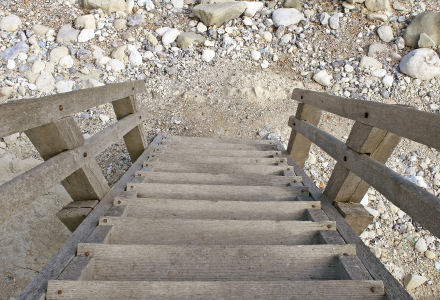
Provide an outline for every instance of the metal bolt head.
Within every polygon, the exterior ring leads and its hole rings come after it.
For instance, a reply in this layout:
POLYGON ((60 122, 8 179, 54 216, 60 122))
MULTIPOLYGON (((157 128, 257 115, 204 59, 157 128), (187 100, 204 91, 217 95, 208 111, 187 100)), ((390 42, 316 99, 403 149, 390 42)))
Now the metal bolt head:
POLYGON ((139 119, 142 119, 142 116, 139 116, 139 119))
POLYGON ((312 205, 312 208, 316 208, 316 205, 312 205))
POLYGON ((64 292, 62 290, 58 290, 57 294, 58 293, 60 295, 64 292))
POLYGON ((88 257, 90 256, 90 252, 85 252, 85 256, 88 257))
POLYGON ((327 225, 327 229, 328 227, 329 229, 332 228, 332 225, 328 224, 330 225, 327 225))
POLYGON ((294 183, 297 183, 297 180, 293 180, 294 183))
POLYGON ((135 186, 130 186, 131 189, 135 188, 133 187, 135 186))
POLYGON ((63 105, 59 105, 59 110, 62 111, 63 109, 63 105))
POLYGON ((287 170, 291 170, 291 168, 287 168, 287 170))
POLYGON ((108 220, 107 219, 103 219, 103 222, 106 223, 107 223, 108 220))
POLYGON ((377 289, 375 288, 377 287, 372 287, 371 290, 374 294, 375 293, 377 289))
POLYGON ((83 156, 86 157, 88 156, 87 152, 84 152, 83 156))
POLYGON ((123 203, 119 200, 118 203, 119 204, 123 203))

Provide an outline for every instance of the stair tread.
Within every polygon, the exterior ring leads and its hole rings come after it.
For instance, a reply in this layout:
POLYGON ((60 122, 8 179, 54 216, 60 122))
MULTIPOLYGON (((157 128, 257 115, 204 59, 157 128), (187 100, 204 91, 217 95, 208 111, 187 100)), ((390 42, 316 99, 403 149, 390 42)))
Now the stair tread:
POLYGON ((102 217, 99 225, 113 225, 111 239, 113 244, 139 244, 172 245, 176 244, 185 245, 218 245, 222 244, 233 245, 296 245, 317 244, 319 240, 319 231, 336 230, 336 223, 331 221, 322 222, 300 221, 247 220, 199 220, 177 219, 156 219, 125 217, 102 217))
POLYGON ((268 299, 278 300, 285 299, 328 300, 365 299, 384 300, 384 289, 382 281, 357 281, 347 280, 311 281, 279 281, 275 282, 259 281, 252 282, 248 281, 235 282, 227 281, 208 282, 204 281, 89 281, 49 281, 46 299, 50 300, 63 299, 108 300, 131 299, 135 300, 146 299, 156 300, 163 299, 171 300, 190 299, 229 299, 233 300, 268 299), (59 290, 63 290, 62 295, 57 294, 59 290), (371 292, 374 286, 376 292, 371 292))
POLYGON ((216 138, 200 137, 178 136, 168 136, 166 140, 167 140, 167 143, 171 142, 172 143, 184 144, 201 143, 219 143, 240 144, 273 144, 275 143, 271 140, 246 139, 236 139, 216 138))
POLYGON ((274 151, 278 150, 277 144, 262 144, 258 143, 250 144, 228 143, 205 143, 199 142, 182 144, 170 142, 165 142, 157 147, 160 148, 166 145, 165 149, 171 148, 188 149, 213 149, 236 150, 251 150, 270 151, 270 150, 274 151))
POLYGON ((137 192, 138 197, 145 198, 153 197, 158 198, 189 199, 187 200, 240 200, 244 201, 248 200, 253 201, 293 201, 297 196, 304 195, 308 195, 308 188, 304 187, 291 186, 287 187, 283 186, 270 187, 266 186, 244 186, 222 185, 206 185, 184 184, 143 183, 127 183, 127 191, 133 190, 137 192))
POLYGON ((169 148, 157 147, 153 152, 153 154, 158 153, 167 157, 184 157, 190 155, 199 156, 197 155, 208 156, 224 156, 247 157, 254 157, 269 158, 275 155, 282 157, 282 156, 280 151, 275 151, 272 149, 267 151, 261 150, 252 150, 220 149, 197 149, 175 148, 169 148))
POLYGON ((273 186, 287 186, 291 183, 298 183, 302 182, 302 176, 289 176, 267 175, 248 174, 250 175, 241 174, 213 173, 183 173, 140 171, 138 171, 134 174, 138 177, 143 177, 143 183, 165 183, 188 184, 201 184, 224 185, 273 186))
POLYGON ((339 279, 338 256, 343 254, 356 255, 356 245, 298 245, 293 246, 265 245, 261 246, 253 245, 216 245, 202 246, 122 245, 94 244, 79 243, 77 255, 85 257, 86 251, 94 261, 94 280, 160 280, 216 281, 220 280, 243 281, 261 280, 266 281, 293 280, 334 280, 339 279))
POLYGON ((198 155, 176 156, 167 157, 166 154, 161 154, 157 155, 155 154, 151 154, 148 161, 162 161, 180 163, 203 163, 232 164, 243 164, 262 165, 260 166, 269 165, 275 165, 279 163, 285 163, 286 159, 283 157, 275 157, 269 158, 251 157, 229 156, 214 156, 198 155))
POLYGON ((207 219, 222 219, 255 220, 262 219, 271 220, 304 220, 307 218, 306 209, 321 209, 320 201, 281 201, 277 202, 265 201, 230 201, 188 200, 141 198, 134 199, 116 198, 114 205, 123 205, 127 206, 126 211, 128 217, 170 218, 207 219))

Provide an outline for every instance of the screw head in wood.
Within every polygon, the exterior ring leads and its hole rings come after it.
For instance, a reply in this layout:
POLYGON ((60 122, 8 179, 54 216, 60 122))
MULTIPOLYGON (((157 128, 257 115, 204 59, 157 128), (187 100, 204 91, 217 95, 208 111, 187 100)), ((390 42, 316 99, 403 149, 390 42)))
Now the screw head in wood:
POLYGON ((88 257, 90 256, 90 252, 85 252, 85 256, 88 257))
POLYGON ((85 157, 87 157, 88 153, 87 155, 87 152, 84 152, 83 155, 85 157))
POLYGON ((119 200, 118 203, 119 204, 123 203, 119 200))
POLYGON ((133 187, 135 186, 130 186, 131 189, 135 188, 133 187))
POLYGON ((63 105, 59 105, 59 110, 62 111, 63 109, 63 105))
POLYGON ((112 169, 111 173, 112 171, 112 173, 116 173, 116 169, 112 169))
POLYGON ((350 254, 346 253, 343 253, 344 256, 348 256, 350 254))
POLYGON ((107 219, 103 219, 103 222, 106 223, 109 221, 107 219))
POLYGON ((308 190, 304 189, 300 191, 302 192, 303 193, 304 193, 308 190))
POLYGON ((58 293, 60 295, 64 292, 62 290, 58 290, 57 294, 58 293))
POLYGON ((287 170, 291 170, 291 168, 287 168, 287 170))
POLYGON ((139 119, 142 119, 142 116, 139 116, 139 119))
POLYGON ((328 227, 329 229, 332 228, 332 225, 328 224, 330 225, 327 225, 327 229, 328 227))
POLYGON ((297 180, 293 180, 293 183, 297 183, 297 180))
POLYGON ((377 287, 372 287, 371 290, 374 294, 375 293, 377 289, 375 288, 377 287))
POLYGON ((316 205, 312 205, 312 208, 316 208, 316 205))
POLYGON ((138 177, 141 177, 142 175, 143 174, 138 174, 138 177))

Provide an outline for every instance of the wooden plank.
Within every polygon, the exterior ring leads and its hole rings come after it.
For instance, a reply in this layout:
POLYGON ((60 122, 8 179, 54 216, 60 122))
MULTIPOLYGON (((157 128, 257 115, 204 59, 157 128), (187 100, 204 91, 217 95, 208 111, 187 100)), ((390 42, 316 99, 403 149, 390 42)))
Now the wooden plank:
POLYGON ((165 143, 161 146, 167 146, 162 148, 164 152, 169 149, 173 149, 180 148, 195 151, 202 149, 210 150, 219 149, 217 150, 242 151, 244 150, 249 151, 275 151, 277 146, 270 144, 245 144, 223 143, 203 143, 183 144, 185 145, 178 144, 174 144, 171 142, 165 143))
POLYGON ((208 185, 171 184, 151 183, 133 183, 129 182, 127 185, 127 190, 136 190, 138 197, 145 198, 187 199, 188 200, 222 200, 245 201, 292 201, 297 195, 308 195, 308 190, 305 186, 299 187, 281 187, 253 186, 230 186, 208 185))
POLYGON ((264 186, 262 185, 271 186, 287 186, 291 183, 299 183, 302 181, 302 177, 298 176, 257 175, 251 174, 236 174, 214 173, 183 173, 161 172, 153 172, 137 171, 135 175, 143 179, 142 183, 165 183, 188 184, 201 184, 224 185, 255 185, 264 186))
POLYGON ((319 234, 319 242, 322 244, 336 244, 341 245, 346 244, 344 240, 341 236, 337 231, 330 231, 326 230, 328 231, 320 231, 319 234))
POLYGON ((338 255, 339 263, 339 268, 340 280, 373 280, 373 279, 357 256, 349 255, 338 255))
POLYGON ((135 244, 154 245, 309 245, 318 243, 318 232, 325 230, 335 230, 335 222, 328 221, 322 222, 296 221, 250 220, 208 220, 186 219, 152 219, 127 217, 123 218, 105 216, 100 219, 100 225, 113 225, 112 236, 112 244, 118 244, 131 245, 135 244))
POLYGON ((198 156, 191 154, 186 155, 188 156, 170 157, 159 155, 152 154, 147 161, 166 161, 170 162, 191 163, 211 163, 234 164, 250 164, 269 165, 273 165, 286 162, 285 158, 281 157, 277 158, 276 157, 270 158, 248 157, 222 156, 206 156, 202 155, 198 156))
POLYGON ((76 208, 80 207, 84 208, 85 207, 92 208, 96 206, 99 202, 98 200, 91 200, 87 201, 73 201, 63 207, 66 208, 76 208))
POLYGON ((288 163, 294 167, 295 173, 303 177, 303 183, 309 188, 310 194, 315 201, 321 201, 322 208, 330 220, 337 222, 338 231, 347 244, 348 243, 356 245, 356 253, 359 258, 373 278, 375 280, 380 280, 384 283, 386 291, 386 299, 395 300, 411 300, 413 299, 396 278, 390 273, 388 271, 382 263, 363 242, 358 235, 345 220, 342 216, 332 204, 328 197, 324 195, 321 191, 308 176, 301 167, 299 167, 296 163, 284 149, 282 145, 278 143, 278 150, 283 152, 283 155, 288 158, 288 163))
POLYGON ((117 197, 114 203, 115 207, 122 206, 126 207, 127 217, 131 217, 157 219, 170 219, 174 218, 185 219, 199 219, 252 220, 274 220, 278 221, 285 220, 306 220, 306 209, 320 209, 320 203, 313 204, 307 201, 303 202, 298 201, 292 202, 246 201, 223 201, 168 199, 141 198, 137 199, 125 199, 117 197))
POLYGON ((440 115, 428 112, 418 110, 413 107, 400 105, 391 105, 372 101, 368 101, 344 98, 323 93, 298 89, 294 89, 292 95, 292 99, 317 107, 345 118, 347 118, 394 133, 398 135, 440 150, 440 139, 436 138, 440 129, 440 115))
POLYGON ((315 209, 309 209, 307 210, 308 220, 315 222, 320 222, 327 221, 329 220, 324 211, 315 209))
POLYGON ((0 104, 0 138, 14 133, 23 131, 52 122, 59 119, 115 100, 121 99, 133 94, 142 93, 146 90, 144 81, 139 80, 137 81, 130 81, 122 83, 118 83, 95 88, 83 89, 65 93, 38 98, 18 100, 2 104, 0 104))
POLYGON ((189 155, 200 156, 225 156, 246 157, 259 158, 257 157, 265 158, 269 158, 281 155, 281 152, 271 150, 267 151, 249 150, 237 150, 231 151, 227 149, 196 149, 174 148, 168 148, 165 150, 160 148, 156 148, 154 153, 159 154, 163 157, 172 158, 184 157, 189 155))
MULTIPOLYGON (((292 130, 287 150, 293 159, 303 168, 309 153, 311 145, 310 141, 292 128, 292 130)), ((296 117, 297 119, 304 120, 316 126, 319 124, 320 119, 322 111, 316 107, 312 106, 302 103, 300 103, 297 108, 296 117)))
POLYGON ((105 215, 111 217, 126 217, 127 215, 127 211, 126 206, 120 205, 116 206, 111 207, 105 215))
POLYGON ((80 208, 62 208, 56 215, 63 224, 72 232, 74 232, 81 223, 87 216, 92 210, 92 208, 82 208, 78 207, 80 208))
POLYGON ((339 162, 347 169, 353 172, 364 180, 387 198, 391 202, 404 211, 428 230, 429 230, 435 235, 440 236, 440 224, 437 219, 440 214, 440 199, 405 178, 374 159, 364 154, 360 154, 350 149, 342 142, 333 136, 318 128, 305 122, 298 120, 292 115, 288 124, 296 124, 294 127, 305 136, 339 162))
MULTIPOLYGON (((34 278, 17 299, 22 300, 29 300, 38 299, 43 296, 47 288, 47 282, 57 278, 62 271, 75 256, 78 243, 86 240, 93 230, 96 228, 99 218, 105 214, 111 207, 115 197, 124 193, 126 183, 132 179, 136 170, 140 169, 142 160, 137 160, 113 187, 75 231, 51 259, 34 278)), ((158 135, 149 146, 141 157, 141 159, 146 159, 161 139, 163 135, 158 135)))
POLYGON ((108 225, 105 225, 101 226, 97 226, 92 232, 85 242, 88 243, 95 243, 110 244, 111 240, 111 234, 113 227, 114 226, 108 225))
POLYGON ((147 110, 145 109, 137 113, 129 116, 106 128, 87 140, 84 145, 71 150, 65 151, 0 186, 0 203, 3 209, 0 212, 0 224, 2 224, 12 216, 34 201, 34 199, 44 194, 51 188, 71 174, 76 170, 90 162, 95 157, 112 144, 122 139, 123 135, 141 122, 139 116, 147 116, 147 110))
POLYGON ((199 137, 179 136, 166 136, 169 141, 167 144, 181 144, 179 145, 190 144, 201 143, 210 144, 215 143, 244 144, 267 144, 272 145, 275 143, 271 140, 248 139, 235 139, 215 138, 199 137))
POLYGON ((201 281, 127 281, 123 282, 119 281, 81 281, 50 281, 46 300, 80 299, 85 300, 113 300, 126 299, 129 294, 131 300, 163 300, 200 299, 201 295, 207 300, 223 299, 238 300, 268 299, 277 300, 293 299, 320 300, 382 300, 384 293, 383 283, 377 281, 338 281, 288 281, 242 282, 220 281, 215 282, 201 281), (57 294, 59 290, 63 290, 62 295, 57 294))
MULTIPOLYGON (((35 128, 24 131, 45 161, 67 150, 70 150, 84 145, 85 140, 75 120, 69 116, 35 128)), ((74 201, 97 200, 102 199, 109 189, 108 183, 102 173, 101 169, 95 159, 91 159, 91 161, 61 181, 61 183, 74 201)))
POLYGON ((354 230, 354 231, 360 235, 367 227, 373 220, 373 216, 366 210, 362 204, 358 203, 354 203, 336 202, 335 206, 347 222, 354 230))
MULTIPOLYGON (((394 134, 371 126, 356 122, 353 127, 347 140, 346 146, 359 153, 368 155, 381 163, 385 163, 399 142, 401 138, 394 134)), ((339 163, 337 163, 330 179, 324 192, 332 201, 341 202, 349 202, 360 203, 363 197, 370 187, 368 184, 355 174, 346 169, 339 163)))
MULTIPOLYGON (((131 158, 132 162, 136 161, 144 151, 147 146, 147 142, 144 133, 142 124, 140 124, 127 133, 124 137, 124 141, 131 158)), ((135 94, 112 102, 115 113, 118 121, 125 117, 138 111, 135 98, 135 94)))
POLYGON ((289 280, 334 280, 339 278, 337 256, 346 253, 351 256, 356 254, 355 245, 297 245, 293 246, 265 245, 215 245, 205 246, 119 245, 87 244, 82 243, 78 244, 78 255, 83 257, 87 251, 95 260, 95 280, 155 280, 216 281, 220 280, 241 281, 248 281, 259 280, 266 281, 289 280))
POLYGON ((74 280, 78 281, 93 280, 94 278, 94 262, 93 258, 89 257, 74 257, 73 259, 66 268, 60 275, 57 279, 60 280, 74 280))

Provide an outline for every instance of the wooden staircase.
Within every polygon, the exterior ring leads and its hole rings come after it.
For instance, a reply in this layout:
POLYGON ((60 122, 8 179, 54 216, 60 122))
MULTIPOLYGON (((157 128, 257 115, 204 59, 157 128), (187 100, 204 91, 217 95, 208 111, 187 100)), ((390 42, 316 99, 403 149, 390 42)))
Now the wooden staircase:
POLYGON ((235 140, 180 137, 170 136, 149 150, 149 155, 122 195, 114 199, 113 205, 84 243, 78 243, 77 254, 57 279, 49 281, 45 299, 320 299, 385 299, 384 282, 374 280, 356 255, 356 245, 346 244, 337 230, 336 222, 330 220, 321 208, 321 203, 309 197, 309 189, 302 184, 303 178, 295 174, 293 166, 289 166, 280 146, 272 141, 235 140))

